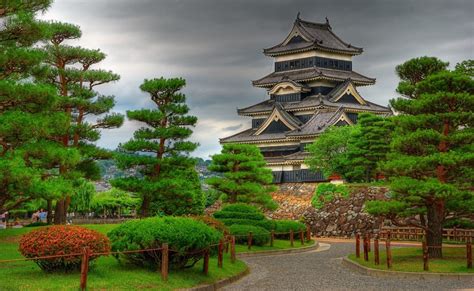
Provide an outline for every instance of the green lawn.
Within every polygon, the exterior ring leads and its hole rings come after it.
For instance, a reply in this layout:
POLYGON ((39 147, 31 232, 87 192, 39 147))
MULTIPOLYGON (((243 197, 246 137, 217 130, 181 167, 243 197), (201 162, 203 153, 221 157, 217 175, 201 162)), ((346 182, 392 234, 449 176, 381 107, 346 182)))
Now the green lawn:
MULTIPOLYGON (((236 253, 251 252, 267 251, 276 250, 291 249, 290 241, 289 240, 285 240, 275 239, 273 247, 270 247, 270 245, 260 246, 252 246, 250 251, 247 246, 248 245, 236 245, 236 253)), ((293 249, 310 246, 310 245, 314 245, 314 240, 309 241, 305 241, 305 245, 301 245, 301 243, 299 240, 295 240, 293 249)))
MULTIPOLYGON (((202 273, 202 262, 198 262, 194 268, 181 271, 170 271, 168 283, 162 281, 159 272, 155 272, 133 266, 118 263, 112 256, 99 258, 89 273, 88 280, 88 288, 108 290, 113 289, 133 289, 150 288, 156 290, 170 290, 189 287, 214 282, 225 277, 240 273, 246 269, 246 265, 241 260, 231 265, 229 255, 224 256, 224 269, 217 268, 217 259, 213 257, 210 261, 208 277, 202 273)), ((0 290, 75 290, 79 289, 80 273, 64 274, 47 274, 40 270, 34 262, 20 262, 4 263, 0 265, 0 290)), ((0 230, 0 260, 22 258, 18 251, 18 240, 21 235, 36 228, 23 228, 17 229, 0 230)), ((119 225, 84 225, 86 227, 105 233, 119 225)))
MULTIPOLYGON (((465 256, 466 256, 466 248, 451 248, 443 248, 443 259, 429 259, 429 272, 433 272, 440 273, 438 272, 474 273, 474 269, 468 269, 465 256)), ((392 267, 390 270, 396 271, 417 272, 423 272, 423 265, 422 252, 421 248, 404 247, 402 248, 392 248, 392 267)), ((363 252, 361 252, 361 256, 358 260, 354 254, 349 255, 349 259, 355 261, 364 266, 376 269, 387 270, 386 259, 386 255, 385 251, 380 251, 380 265, 374 265, 373 249, 369 254, 369 260, 367 263, 363 258, 363 252)))

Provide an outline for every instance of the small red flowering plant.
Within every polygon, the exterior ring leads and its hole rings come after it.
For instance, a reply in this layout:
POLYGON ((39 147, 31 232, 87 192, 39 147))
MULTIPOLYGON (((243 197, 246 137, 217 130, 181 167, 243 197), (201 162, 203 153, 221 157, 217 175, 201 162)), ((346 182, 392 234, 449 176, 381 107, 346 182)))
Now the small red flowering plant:
POLYGON ((89 259, 89 263, 100 256, 93 253, 105 253, 110 252, 111 245, 108 237, 96 231, 78 226, 69 226, 59 225, 55 226, 47 227, 32 231, 22 236, 19 245, 19 250, 22 255, 27 258, 45 257, 63 255, 68 255, 68 256, 34 259, 35 263, 43 270, 47 272, 55 272, 60 271, 67 272, 79 270, 82 262, 82 255, 84 248, 89 248, 92 254, 89 259))

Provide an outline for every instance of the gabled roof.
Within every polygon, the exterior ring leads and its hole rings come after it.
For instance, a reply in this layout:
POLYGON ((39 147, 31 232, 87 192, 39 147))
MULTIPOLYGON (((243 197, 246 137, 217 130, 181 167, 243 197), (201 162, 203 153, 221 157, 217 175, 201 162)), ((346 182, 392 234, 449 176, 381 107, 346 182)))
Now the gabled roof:
POLYGON ((346 122, 347 124, 352 125, 352 122, 345 113, 341 106, 338 110, 326 112, 322 111, 317 111, 310 120, 303 125, 300 129, 289 132, 286 136, 294 136, 315 135, 319 134, 325 131, 329 127, 336 124, 338 121, 342 120, 346 122))
POLYGON ((349 78, 334 88, 328 95, 328 100, 332 102, 336 102, 341 99, 341 98, 347 94, 349 94, 353 96, 359 103, 365 106, 366 102, 357 90, 351 79, 349 78))
POLYGON ((254 134, 254 135, 258 135, 262 134, 265 130, 272 122, 276 121, 280 121, 284 123, 290 130, 293 130, 298 129, 301 124, 301 122, 299 119, 295 118, 285 111, 284 111, 282 107, 279 103, 275 103, 274 106, 273 110, 269 117, 264 121, 254 134))
POLYGON ((326 18, 326 23, 317 23, 301 20, 298 15, 295 21, 292 29, 284 41, 277 45, 263 50, 265 55, 272 56, 276 56, 280 55, 306 51, 315 49, 352 55, 362 54, 363 49, 352 45, 341 40, 332 30, 327 19, 326 18))
POLYGON ((309 92, 311 89, 307 86, 304 84, 299 83, 289 79, 286 80, 281 82, 277 84, 270 89, 268 93, 270 94, 274 94, 275 93, 281 88, 287 88, 289 87, 299 92, 309 92))
POLYGON ((252 81, 252 84, 257 87, 266 87, 268 88, 274 86, 279 83, 290 80, 297 82, 305 82, 322 79, 323 80, 343 81, 350 79, 356 85, 371 85, 375 83, 375 79, 367 77, 353 71, 349 71, 330 69, 324 68, 312 67, 310 68, 288 71, 274 72, 260 79, 252 81))

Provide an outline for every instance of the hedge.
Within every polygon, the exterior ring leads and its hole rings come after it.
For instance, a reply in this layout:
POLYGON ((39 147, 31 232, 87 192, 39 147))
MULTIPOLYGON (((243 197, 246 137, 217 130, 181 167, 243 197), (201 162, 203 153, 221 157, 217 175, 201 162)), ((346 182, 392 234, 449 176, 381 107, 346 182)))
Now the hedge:
POLYGON ((275 221, 275 231, 276 233, 275 237, 289 239, 289 232, 291 231, 292 229, 295 234, 295 238, 300 231, 305 231, 306 229, 306 225, 300 222, 292 220, 279 220, 275 221), (278 234, 279 233, 288 233, 288 234, 278 234))
POLYGON ((261 213, 261 210, 254 206, 247 204, 241 203, 238 203, 234 204, 230 204, 225 206, 220 210, 223 211, 233 212, 250 213, 261 213))
POLYGON ((246 213, 242 212, 226 211, 221 211, 214 213, 214 217, 218 219, 224 219, 228 218, 237 219, 259 220, 264 220, 265 216, 261 213, 246 213))
POLYGON ((270 232, 263 228, 257 226, 245 225, 233 224, 235 225, 230 226, 230 233, 236 236, 235 242, 239 244, 248 244, 248 236, 249 232, 252 232, 252 245, 261 246, 269 243, 270 239, 270 232))
MULTIPOLYGON (((160 248, 163 243, 167 243, 170 249, 169 258, 170 268, 180 269, 193 266, 204 254, 200 251, 207 248, 210 244, 217 244, 223 236, 223 234, 202 222, 191 219, 193 218, 175 217, 154 217, 144 219, 127 221, 107 234, 112 242, 112 249, 115 251, 125 251, 145 249, 153 249, 160 248)), ((161 263, 161 252, 157 251, 124 254, 121 256, 131 263, 139 266, 143 266, 155 270, 161 263)))
POLYGON ((269 220, 267 219, 258 221, 254 220, 244 219, 218 219, 222 222, 227 226, 231 226, 235 224, 244 225, 248 225, 261 227, 269 231, 275 229, 275 223, 273 220, 269 220))

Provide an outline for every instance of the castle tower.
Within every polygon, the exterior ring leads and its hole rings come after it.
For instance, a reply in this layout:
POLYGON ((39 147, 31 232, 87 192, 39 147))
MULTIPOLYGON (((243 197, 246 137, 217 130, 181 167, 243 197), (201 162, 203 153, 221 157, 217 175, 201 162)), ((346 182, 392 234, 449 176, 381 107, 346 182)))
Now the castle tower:
POLYGON ((300 19, 298 15, 288 36, 280 43, 263 51, 265 55, 274 58, 274 71, 268 75, 252 82, 255 87, 266 88, 269 97, 266 101, 237 110, 239 115, 252 117, 252 127, 234 135, 220 139, 221 143, 238 143, 253 144, 259 147, 267 162, 268 167, 272 169, 275 183, 292 182, 316 182, 327 180, 321 173, 310 171, 304 163, 306 157, 305 146, 311 143, 330 126, 344 126, 356 124, 359 112, 368 112, 381 115, 391 115, 390 109, 366 100, 357 92, 357 87, 375 84, 375 79, 367 77, 352 70, 352 57, 362 53, 363 49, 344 42, 333 32, 328 20, 324 23, 314 23, 300 19))

